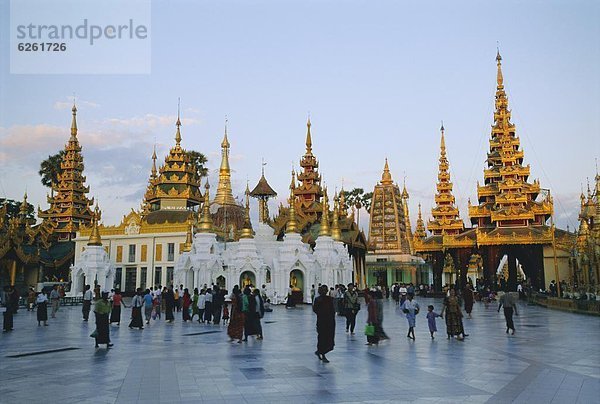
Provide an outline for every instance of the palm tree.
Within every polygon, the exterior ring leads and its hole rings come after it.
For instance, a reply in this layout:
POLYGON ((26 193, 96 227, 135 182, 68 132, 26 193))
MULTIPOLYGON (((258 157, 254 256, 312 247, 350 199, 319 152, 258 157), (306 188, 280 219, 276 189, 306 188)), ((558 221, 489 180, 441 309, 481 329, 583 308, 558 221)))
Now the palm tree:
POLYGON ((205 177, 208 173, 208 169, 203 165, 207 162, 207 158, 201 153, 193 150, 188 150, 187 153, 190 158, 191 162, 196 166, 197 173, 200 178, 205 177))
MULTIPOLYGON (((39 175, 41 176, 41 182, 44 186, 49 187, 52 189, 52 185, 58 182, 58 178, 62 171, 61 167, 61 163, 65 154, 65 150, 60 150, 57 154, 48 156, 48 158, 42 161, 40 165, 39 175)), ((52 191, 51 191, 53 196, 53 189, 52 191)))

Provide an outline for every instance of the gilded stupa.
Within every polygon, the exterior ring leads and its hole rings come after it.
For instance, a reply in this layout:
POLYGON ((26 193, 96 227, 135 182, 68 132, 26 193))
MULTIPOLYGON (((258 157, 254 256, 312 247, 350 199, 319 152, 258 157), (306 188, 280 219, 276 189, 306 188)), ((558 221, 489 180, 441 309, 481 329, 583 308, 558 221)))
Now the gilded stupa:
POLYGON ((223 139, 221 143, 221 152, 222 156, 219 171, 219 177, 216 194, 214 199, 210 205, 215 232, 219 238, 227 241, 238 240, 244 227, 246 211, 244 207, 236 201, 233 195, 231 183, 231 171, 229 159, 230 145, 228 138, 227 124, 226 122, 223 139))
POLYGON ((58 241, 70 241, 80 227, 91 225, 93 213, 90 207, 94 203, 93 198, 88 199, 86 195, 89 191, 89 187, 85 186, 86 178, 83 174, 84 167, 80 144, 77 137, 78 131, 76 118, 77 108, 73 104, 72 113, 71 135, 67 144, 64 149, 65 153, 61 162, 61 172, 58 177, 57 182, 52 184, 53 195, 46 198, 51 207, 44 211, 39 210, 38 215, 43 221, 52 223, 53 233, 58 241))

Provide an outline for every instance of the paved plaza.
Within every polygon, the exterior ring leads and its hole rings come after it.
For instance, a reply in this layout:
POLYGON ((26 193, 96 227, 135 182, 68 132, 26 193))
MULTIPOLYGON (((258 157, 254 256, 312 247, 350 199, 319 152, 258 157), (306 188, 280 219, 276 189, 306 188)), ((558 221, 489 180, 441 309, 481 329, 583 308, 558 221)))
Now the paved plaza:
MULTIPOLYGON (((142 331, 127 329, 127 320, 119 327, 111 327, 112 349, 94 349, 94 340, 88 336, 95 328, 92 315, 88 324, 81 321, 81 307, 62 308, 49 327, 38 327, 35 315, 21 308, 15 318, 15 331, 0 335, 0 402, 123 403, 223 402, 228 403, 380 402, 405 402, 428 403, 467 402, 597 403, 600 396, 600 318, 560 312, 522 304, 516 321, 516 336, 505 335, 503 315, 496 312, 496 305, 475 304, 473 319, 465 320, 466 332, 471 335, 463 342, 446 339, 444 321, 438 319, 439 334, 433 342, 429 336, 424 311, 417 318, 416 342, 406 339, 407 322, 391 302, 385 302, 384 328, 392 339, 368 348, 363 332, 366 314, 363 306, 358 318, 355 337, 344 333, 344 318, 338 317, 335 350, 328 355, 331 363, 321 363, 315 355, 315 317, 309 305, 289 310, 278 306, 263 319, 265 339, 241 344, 228 342, 225 327, 181 322, 179 312, 175 324, 156 321, 142 331)), ((440 299, 419 299, 422 308, 430 303, 441 309, 440 299)))

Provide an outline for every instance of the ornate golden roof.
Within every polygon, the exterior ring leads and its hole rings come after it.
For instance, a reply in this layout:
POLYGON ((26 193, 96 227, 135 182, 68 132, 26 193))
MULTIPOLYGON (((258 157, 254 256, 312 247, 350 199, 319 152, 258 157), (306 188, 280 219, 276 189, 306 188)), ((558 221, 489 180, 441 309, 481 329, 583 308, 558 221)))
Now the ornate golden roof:
POLYGON ((464 230, 464 225, 459 213, 458 209, 455 205, 455 199, 452 193, 453 185, 450 180, 449 163, 446 152, 445 135, 445 130, 443 124, 440 129, 441 134, 440 147, 440 155, 439 160, 437 190, 435 197, 436 206, 431 209, 433 219, 429 221, 427 227, 430 232, 435 235, 450 234, 457 234, 464 230))
POLYGON ((93 204, 93 199, 88 199, 86 195, 90 189, 84 185, 86 179, 82 174, 84 169, 83 158, 81 154, 82 149, 78 141, 77 135, 78 131, 76 119, 77 108, 73 104, 72 113, 71 135, 65 149, 61 164, 62 171, 58 177, 57 182, 52 184, 53 196, 47 198, 50 208, 44 211, 38 211, 38 216, 45 221, 53 222, 52 231, 59 241, 68 241, 72 239, 79 227, 89 225, 92 221, 93 213, 90 208, 93 204))
POLYGON ((297 207, 304 213, 309 213, 313 216, 315 221, 320 215, 321 208, 320 201, 322 196, 321 177, 318 172, 318 162, 312 151, 312 146, 311 123, 309 118, 307 122, 306 150, 300 161, 300 165, 304 171, 298 173, 299 186, 295 187, 294 194, 298 202, 297 207))
POLYGON ((543 200, 536 200, 541 188, 537 180, 532 183, 527 182, 530 174, 530 166, 523 166, 524 153, 520 149, 520 141, 516 134, 515 125, 510 121, 511 115, 508 105, 508 99, 505 91, 501 63, 502 59, 498 51, 496 58, 497 64, 497 83, 494 118, 487 161, 488 168, 484 170, 484 185, 477 188, 478 198, 478 205, 472 206, 469 202, 469 216, 473 224, 482 227, 514 227, 543 226, 552 214, 553 208, 552 198, 547 194, 543 200))
POLYGON ((176 122, 175 146, 171 149, 165 159, 165 163, 159 169, 157 175, 156 164, 156 153, 154 148, 152 158, 153 162, 151 174, 148 187, 144 199, 144 214, 154 211, 165 209, 184 209, 193 207, 198 205, 203 201, 200 189, 200 178, 198 174, 197 169, 188 152, 181 147, 181 133, 180 129, 181 123, 179 115, 176 122))

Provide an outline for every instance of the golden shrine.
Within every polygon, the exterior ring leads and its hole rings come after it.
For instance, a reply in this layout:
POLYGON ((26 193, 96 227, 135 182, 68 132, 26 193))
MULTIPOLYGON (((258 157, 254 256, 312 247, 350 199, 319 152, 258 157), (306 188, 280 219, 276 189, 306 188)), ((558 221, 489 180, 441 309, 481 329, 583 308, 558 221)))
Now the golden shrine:
POLYGON ((305 145, 305 152, 300 161, 301 170, 297 175, 293 169, 290 187, 290 195, 287 208, 280 204, 277 216, 272 219, 267 219, 269 224, 273 229, 279 240, 283 239, 286 232, 296 232, 302 234, 302 241, 314 247, 317 237, 325 233, 344 242, 353 260, 355 282, 362 286, 366 286, 366 277, 365 260, 367 245, 366 238, 363 232, 359 230, 353 214, 349 215, 343 194, 343 188, 338 197, 337 191, 333 198, 333 211, 330 213, 327 192, 321 185, 322 178, 318 170, 318 161, 312 150, 311 120, 308 118, 305 145))
POLYGON ((600 174, 596 173, 595 180, 595 186, 592 193, 588 183, 587 196, 582 192, 580 198, 580 208, 579 219, 580 223, 575 244, 571 253, 570 266, 572 273, 572 278, 569 283, 573 289, 573 293, 592 293, 596 295, 600 294, 600 174))
MULTIPOLYGON (((511 121, 501 64, 502 59, 498 51, 496 58, 497 66, 497 85, 495 99, 494 123, 492 129, 483 185, 477 184, 478 205, 471 205, 469 200, 469 215, 473 228, 464 230, 454 203, 446 153, 443 126, 442 133, 436 201, 428 227, 432 235, 424 238, 420 228, 414 242, 415 250, 420 253, 432 264, 434 272, 434 283, 437 290, 441 289, 443 268, 452 268, 445 263, 451 258, 462 285, 466 280, 468 267, 478 260, 474 256, 480 256, 483 261, 481 276, 490 282, 497 279, 497 268, 502 258, 507 255, 508 271, 507 287, 516 291, 517 265, 521 265, 533 287, 545 288, 548 282, 544 273, 553 265, 552 272, 558 275, 556 245, 565 246, 569 244, 569 234, 546 224, 553 212, 553 202, 549 192, 542 192, 539 181, 528 182, 531 167, 523 165, 524 153, 520 148, 520 140, 516 135, 515 125, 511 121), (554 257, 549 256, 548 249, 554 250, 554 257)), ((564 253, 559 259, 564 263, 564 253)))
POLYGON ((380 182, 374 188, 370 212, 367 264, 369 285, 374 284, 388 287, 397 282, 407 283, 411 281, 414 285, 419 281, 429 282, 428 274, 422 273, 424 264, 422 259, 413 255, 413 239, 408 206, 409 196, 405 183, 402 191, 393 181, 388 162, 386 157, 382 176, 380 182))

